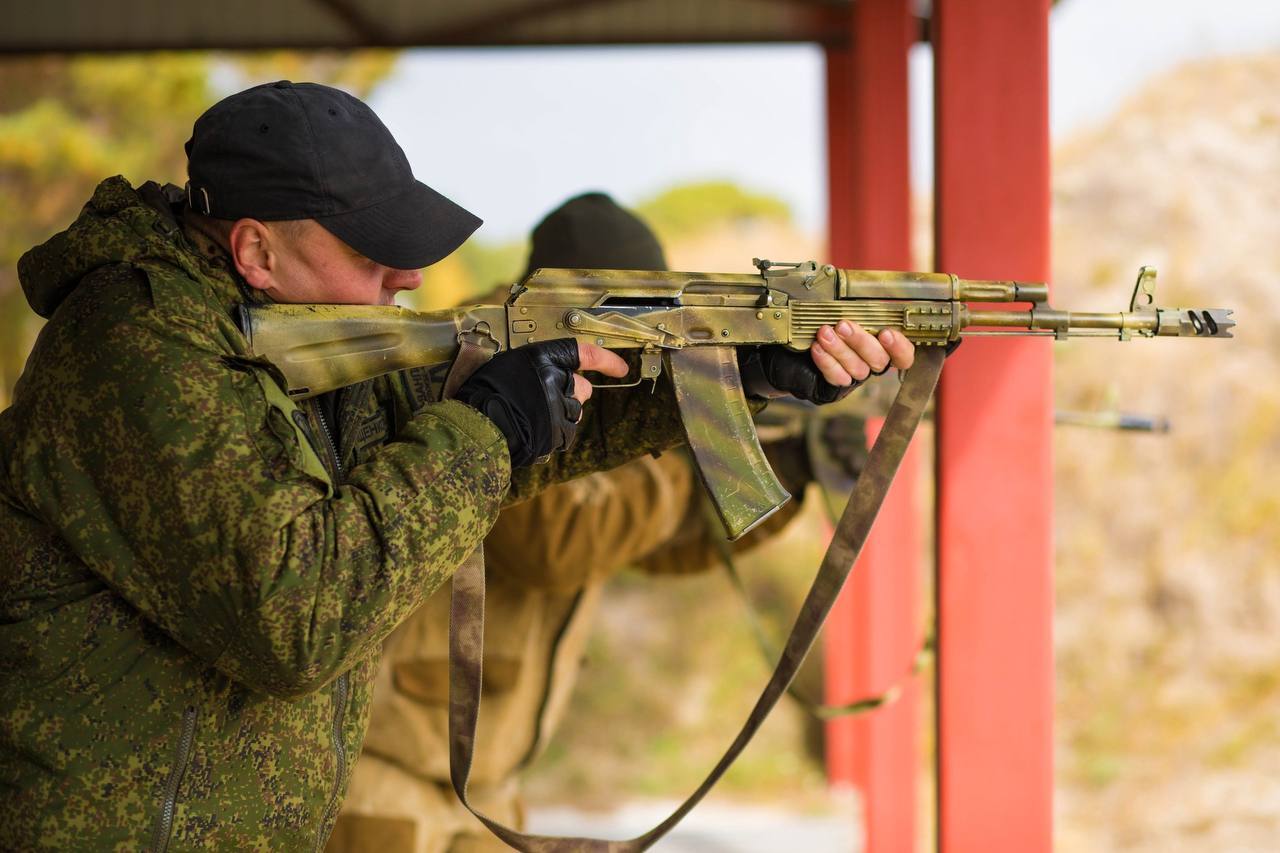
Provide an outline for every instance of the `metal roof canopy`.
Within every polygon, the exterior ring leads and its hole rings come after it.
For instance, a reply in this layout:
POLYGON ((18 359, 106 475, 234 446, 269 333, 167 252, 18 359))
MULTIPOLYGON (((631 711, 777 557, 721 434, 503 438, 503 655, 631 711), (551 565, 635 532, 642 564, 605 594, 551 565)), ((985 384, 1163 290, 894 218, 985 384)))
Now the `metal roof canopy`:
MULTIPOLYGON (((396 0, 217 0, 213 2, 176 2, 172 0, 48 0, 35 4, 3 0, 3 22, 0 26, 0 54, 169 50, 222 50, 403 48, 414 47, 768 43, 811 42, 840 47, 847 43, 853 0, 471 0, 453 3, 396 0)), ((927 39, 927 19, 920 19, 921 39, 927 39)))

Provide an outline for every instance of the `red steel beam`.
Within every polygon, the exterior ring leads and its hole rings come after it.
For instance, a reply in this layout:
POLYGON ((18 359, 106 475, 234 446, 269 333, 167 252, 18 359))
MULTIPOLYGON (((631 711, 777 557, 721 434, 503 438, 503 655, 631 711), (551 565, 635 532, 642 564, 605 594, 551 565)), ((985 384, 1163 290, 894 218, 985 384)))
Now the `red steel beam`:
MULTIPOLYGON (((828 775, 831 782, 855 785, 862 793, 866 853, 909 853, 916 848, 920 707, 919 678, 904 680, 913 664, 921 641, 919 553, 922 531, 919 522, 920 439, 916 439, 909 448, 851 578, 828 619, 825 630, 826 702, 834 706, 878 694, 895 685, 902 687, 897 701, 862 717, 832 720, 827 726, 828 775)), ((878 435, 884 418, 868 420, 868 443, 878 435)))
MULTIPOLYGON (((1048 341, 968 339, 945 368, 937 401, 938 693, 938 769, 939 849, 945 853, 1038 853, 1052 848, 1053 706, 1051 494, 1052 364, 1048 341)), ((966 277, 1047 280, 1050 260, 1050 169, 1048 116, 1048 0, 937 0, 934 7, 937 268, 966 277)))
MULTIPOLYGON (((911 269, 907 53, 920 28, 907 0, 859 0, 847 19, 848 46, 826 47, 830 260, 838 265, 858 268, 911 269)), ((841 704, 883 691, 901 679, 919 643, 920 577, 915 513, 917 488, 912 452, 906 460, 861 557, 825 629, 826 698, 830 704, 841 704)), ((829 781, 856 785, 863 794, 867 853, 901 853, 915 849, 919 709, 918 690, 912 687, 894 704, 863 717, 832 721, 826 728, 829 781)))

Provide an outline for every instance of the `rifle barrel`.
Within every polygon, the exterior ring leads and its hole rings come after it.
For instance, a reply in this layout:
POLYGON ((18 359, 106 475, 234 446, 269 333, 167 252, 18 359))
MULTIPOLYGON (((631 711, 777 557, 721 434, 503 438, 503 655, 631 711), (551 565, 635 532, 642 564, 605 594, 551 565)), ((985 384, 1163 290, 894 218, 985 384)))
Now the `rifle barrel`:
POLYGON ((1079 329, 1129 330, 1135 332, 1153 334, 1159 330, 1159 318, 1155 312, 1072 312, 1049 309, 1021 311, 994 311, 969 309, 966 313, 966 327, 991 327, 1068 332, 1079 329))
POLYGON ((1039 307, 1028 311, 998 311, 976 310, 966 307, 960 311, 959 322, 966 335, 1000 334, 1051 333, 1060 336, 1086 336, 1115 331, 1122 340, 1132 334, 1146 336, 1231 337, 1230 329, 1236 326, 1229 309, 1160 309, 1126 312, 1071 312, 1039 307), (1009 331, 983 332, 982 328, 995 328, 1009 331))

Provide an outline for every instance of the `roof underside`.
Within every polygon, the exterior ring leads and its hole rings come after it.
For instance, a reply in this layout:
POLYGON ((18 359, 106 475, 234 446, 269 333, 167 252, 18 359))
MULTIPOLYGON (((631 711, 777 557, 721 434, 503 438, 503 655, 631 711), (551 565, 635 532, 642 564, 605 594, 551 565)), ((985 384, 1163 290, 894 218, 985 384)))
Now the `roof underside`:
POLYGON ((429 0, 191 0, 45 0, 30 4, 5 0, 0 28, 0 53, 210 49, 241 50, 290 48, 303 49, 376 47, 799 42, 840 43, 849 31, 846 23, 853 0, 467 0, 463 2, 433 2, 429 0))

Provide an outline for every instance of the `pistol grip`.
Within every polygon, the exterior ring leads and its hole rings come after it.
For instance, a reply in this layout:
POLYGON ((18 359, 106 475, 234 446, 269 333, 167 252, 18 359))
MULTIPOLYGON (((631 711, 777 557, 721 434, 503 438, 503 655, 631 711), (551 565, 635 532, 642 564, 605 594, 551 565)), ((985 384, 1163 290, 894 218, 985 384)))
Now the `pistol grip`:
POLYGON ((731 539, 735 540, 764 520, 788 501, 790 496, 777 480, 761 448, 739 375, 735 348, 730 346, 689 347, 668 352, 668 365, 685 433, 694 457, 699 475, 731 539))

